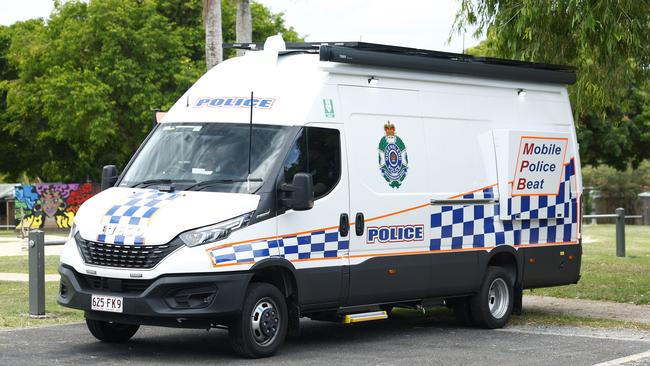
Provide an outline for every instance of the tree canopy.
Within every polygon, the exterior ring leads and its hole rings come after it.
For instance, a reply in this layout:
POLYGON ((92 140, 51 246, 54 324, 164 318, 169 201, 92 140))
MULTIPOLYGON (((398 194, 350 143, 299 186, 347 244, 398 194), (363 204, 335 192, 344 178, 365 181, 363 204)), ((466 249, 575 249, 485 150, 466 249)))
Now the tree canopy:
MULTIPOLYGON (((85 2, 77 1, 55 2, 55 9, 47 21, 35 19, 0 28, 0 173, 7 174, 5 179, 16 180, 23 174, 49 181, 81 181, 98 178, 102 166, 113 162, 123 167, 151 128, 153 109, 168 109, 175 101, 205 70, 204 37, 201 0, 92 0, 85 2)), ((252 3, 253 41, 262 41, 268 36, 280 33, 289 41, 301 40, 296 32, 285 25, 281 14, 274 13, 260 4, 252 3)), ((225 0, 222 4, 224 42, 235 42, 235 3, 225 0)))
POLYGON ((623 169, 630 163, 636 166, 645 158, 650 157, 650 121, 647 111, 650 102, 648 81, 650 70, 650 1, 646 0, 552 0, 548 1, 518 0, 460 0, 460 8, 456 16, 455 30, 461 32, 469 25, 477 26, 476 34, 487 34, 487 40, 472 50, 473 54, 574 66, 577 70, 577 83, 569 88, 575 115, 577 122, 583 162, 595 164, 604 163, 623 169))

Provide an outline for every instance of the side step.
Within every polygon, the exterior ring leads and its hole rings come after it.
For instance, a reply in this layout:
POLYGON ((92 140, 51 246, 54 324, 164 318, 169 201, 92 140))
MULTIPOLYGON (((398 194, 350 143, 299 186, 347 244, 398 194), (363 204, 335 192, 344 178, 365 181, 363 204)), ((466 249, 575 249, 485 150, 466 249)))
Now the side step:
POLYGON ((352 314, 346 314, 343 320, 344 324, 349 324, 367 321, 387 319, 388 315, 386 311, 375 311, 371 312, 352 314))

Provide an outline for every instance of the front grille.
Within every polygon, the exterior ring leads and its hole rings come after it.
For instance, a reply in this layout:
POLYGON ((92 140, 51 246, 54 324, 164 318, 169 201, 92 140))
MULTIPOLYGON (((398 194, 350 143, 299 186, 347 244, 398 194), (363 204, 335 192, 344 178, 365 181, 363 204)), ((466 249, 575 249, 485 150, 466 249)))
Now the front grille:
POLYGON ((94 276, 86 275, 79 275, 79 276, 83 282, 82 286, 87 289, 108 292, 116 292, 123 293, 140 294, 146 290, 155 280, 142 280, 118 279, 94 276))
POLYGON ((101 266, 123 268, 146 269, 152 268, 157 265, 160 261, 183 244, 179 239, 173 240, 169 243, 161 245, 122 245, 103 243, 84 240, 77 235, 75 238, 85 263, 95 265, 101 266))

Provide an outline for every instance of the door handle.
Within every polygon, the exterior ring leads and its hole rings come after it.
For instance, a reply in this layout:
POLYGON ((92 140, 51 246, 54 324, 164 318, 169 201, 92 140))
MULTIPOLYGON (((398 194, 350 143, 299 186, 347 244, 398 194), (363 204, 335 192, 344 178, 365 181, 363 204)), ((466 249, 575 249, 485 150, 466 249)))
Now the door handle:
POLYGON ((348 236, 350 227, 348 214, 344 213, 343 212, 340 216, 339 225, 339 236, 344 237, 348 236))
POLYGON ((355 232, 357 236, 362 236, 364 233, 364 217, 363 213, 359 212, 356 214, 355 223, 355 232))

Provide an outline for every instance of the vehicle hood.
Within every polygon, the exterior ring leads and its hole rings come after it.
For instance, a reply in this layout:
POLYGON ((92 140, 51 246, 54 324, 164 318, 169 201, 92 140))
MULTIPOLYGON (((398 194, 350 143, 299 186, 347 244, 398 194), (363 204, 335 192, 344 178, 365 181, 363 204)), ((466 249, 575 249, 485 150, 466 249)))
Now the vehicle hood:
POLYGON ((225 193, 190 191, 162 192, 155 189, 146 189, 114 187, 97 194, 85 202, 80 208, 75 217, 75 223, 83 239, 114 244, 159 245, 167 243, 179 234, 185 231, 221 222, 255 210, 260 199, 257 195, 237 193, 225 193))

